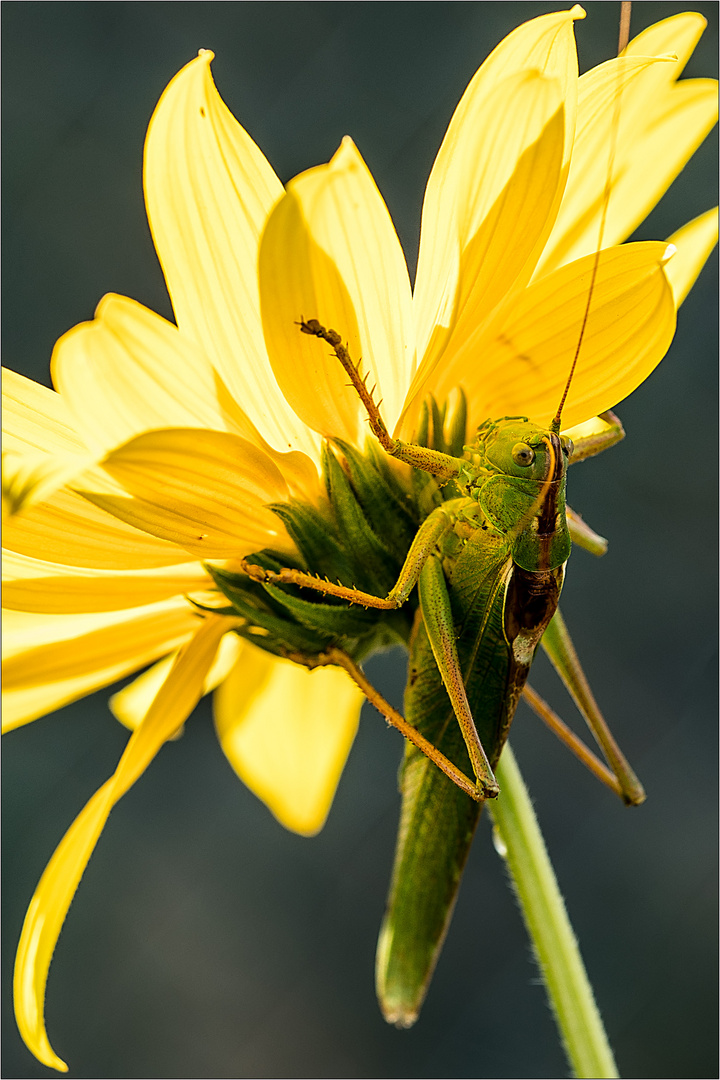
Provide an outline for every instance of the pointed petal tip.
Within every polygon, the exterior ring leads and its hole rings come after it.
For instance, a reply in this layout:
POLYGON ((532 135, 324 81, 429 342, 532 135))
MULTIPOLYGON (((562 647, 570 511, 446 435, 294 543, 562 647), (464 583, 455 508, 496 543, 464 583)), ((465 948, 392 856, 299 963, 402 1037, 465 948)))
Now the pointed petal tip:
POLYGON ((44 1064, 62 1073, 67 1073, 69 1070, 67 1063, 61 1059, 52 1051, 51 1054, 45 1055, 41 1059, 44 1064))
MULTIPOLYGON (((337 149, 330 160, 329 165, 330 169, 345 168, 349 165, 363 160, 361 155, 354 141, 349 135, 344 135, 337 149)), ((318 168, 323 168, 328 166, 321 166, 318 168)))
POLYGON ((572 16, 573 20, 583 20, 586 16, 586 12, 584 8, 579 4, 575 4, 570 10, 569 14, 572 16))

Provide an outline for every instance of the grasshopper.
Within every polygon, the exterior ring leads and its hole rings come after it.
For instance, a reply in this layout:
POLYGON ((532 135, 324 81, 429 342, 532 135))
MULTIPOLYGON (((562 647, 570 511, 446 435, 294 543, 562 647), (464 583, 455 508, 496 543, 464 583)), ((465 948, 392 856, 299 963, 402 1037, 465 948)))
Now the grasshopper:
MULTIPOLYGON (((364 404, 373 434, 385 453, 429 477, 434 500, 416 532, 392 587, 383 595, 317 577, 303 568, 273 565, 259 556, 243 561, 246 574, 315 629, 325 628, 320 616, 308 617, 307 603, 282 592, 289 587, 312 588, 331 602, 347 601, 377 615, 398 611, 411 600, 416 584, 418 600, 409 635, 409 671, 403 720, 369 683, 348 650, 329 645, 314 658, 285 652, 304 664, 333 663, 344 666, 373 703, 408 739, 401 780, 402 810, 390 897, 378 945, 377 980, 379 998, 386 1020, 407 1027, 416 1019, 448 926, 464 866, 484 801, 502 796, 494 773, 522 693, 579 758, 630 806, 644 801, 644 791, 611 735, 588 686, 557 606, 572 539, 600 554, 603 544, 565 505, 566 467, 616 443, 624 435, 618 417, 605 413, 606 431, 573 444, 560 431, 562 404, 548 429, 531 423, 523 416, 482 422, 472 442, 465 445, 465 412, 462 400, 445 432, 441 411, 431 401, 419 439, 409 444, 391 438, 375 400, 337 332, 310 318, 299 323, 302 332, 320 337, 332 348, 364 404), (609 770, 526 685, 533 657, 541 642, 577 703, 606 758, 609 770)), ((353 480, 349 448, 345 447, 345 470, 353 480)), ((346 609, 309 605, 341 616, 346 609)), ((355 460, 355 491, 361 487, 355 460)), ((218 583, 230 597, 227 578, 218 583)))
MULTIPOLYGON (((378 943, 376 972, 377 994, 386 1020, 404 1028, 416 1021, 449 924, 463 870, 484 802, 502 796, 494 774, 521 695, 593 773, 631 806, 644 802, 645 792, 611 734, 588 685, 557 605, 573 540, 598 555, 606 545, 565 504, 567 466, 603 451, 624 437, 622 426, 614 413, 603 414, 604 432, 572 442, 561 434, 561 414, 580 353, 598 266, 598 253, 588 291, 585 314, 563 396, 547 429, 518 416, 484 420, 471 443, 466 443, 466 415, 462 399, 446 429, 444 413, 430 401, 414 443, 404 443, 391 436, 370 391, 337 332, 314 318, 300 321, 300 330, 326 341, 342 365, 365 408, 373 435, 386 455, 435 480, 435 500, 428 505, 393 585, 385 595, 318 578, 305 570, 244 560, 245 573, 267 589, 297 585, 377 612, 398 610, 408 603, 417 585, 417 605, 408 639, 409 663, 404 719, 370 685, 348 651, 331 646, 317 662, 341 663, 380 711, 408 738, 401 776, 402 807, 390 893, 378 943), (604 765, 527 684, 530 666, 541 642, 577 704, 608 763, 604 765)), ((630 5, 623 3, 619 53, 628 41, 630 5)), ((612 153, 598 244, 600 252, 612 176, 612 153)))
MULTIPOLYGON (((463 396, 450 417, 433 400, 427 404, 413 443, 391 437, 374 398, 338 333, 314 318, 300 320, 299 330, 326 341, 345 370, 366 411, 372 433, 385 454, 411 468, 417 525, 390 588, 358 588, 362 581, 381 581, 388 571, 387 555, 399 548, 385 534, 393 523, 393 497, 402 509, 403 491, 392 489, 392 471, 338 443, 342 465, 329 450, 324 463, 331 515, 346 528, 328 539, 307 508, 300 514, 276 507, 299 548, 305 565, 285 566, 269 552, 246 558, 241 565, 251 584, 263 588, 276 608, 270 612, 237 576, 210 569, 236 611, 262 628, 272 641, 255 641, 306 665, 337 664, 345 668, 375 706, 408 739, 401 776, 402 808, 390 894, 378 944, 376 975, 379 1002, 387 1021, 406 1028, 416 1020, 447 930, 467 856, 485 800, 503 797, 494 774, 521 695, 576 756, 629 806, 644 802, 644 790, 613 738, 591 692, 557 605, 573 540, 595 554, 603 554, 606 546, 565 504, 567 466, 608 449, 625 435, 616 415, 603 413, 604 431, 572 441, 560 434, 562 409, 577 364, 592 299, 612 178, 612 152, 596 257, 583 321, 562 399, 548 428, 518 416, 484 420, 468 444, 463 396), (608 763, 604 764, 527 685, 530 666, 541 643, 576 703, 608 763), (382 632, 398 635, 409 647, 409 670, 402 718, 366 679, 357 661, 383 642, 382 632), (279 630, 278 616, 289 615, 318 639, 296 643, 295 631, 279 630), (362 608, 368 621, 342 625, 350 609, 336 606, 342 601, 362 608), (355 560, 337 559, 349 526, 355 560), (322 604, 309 604, 298 596, 298 587, 323 594, 322 604), (379 477, 386 493, 377 500, 372 489, 379 477), (403 624, 401 612, 409 607, 415 613, 403 624)), ((630 5, 623 3, 619 53, 628 41, 630 5)))

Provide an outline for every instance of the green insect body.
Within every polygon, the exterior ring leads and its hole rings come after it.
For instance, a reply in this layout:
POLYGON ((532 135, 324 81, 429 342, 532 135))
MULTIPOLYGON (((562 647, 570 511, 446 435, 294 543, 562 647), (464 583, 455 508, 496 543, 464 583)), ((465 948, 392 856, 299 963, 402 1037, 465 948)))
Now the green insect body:
MULTIPOLYGON (((538 537, 536 510, 548 456, 551 433, 517 420, 488 426, 481 444, 485 467, 468 467, 465 476, 474 495, 444 504, 454 520, 451 533, 427 563, 420 578, 420 611, 411 642, 404 715, 444 754, 470 772, 470 758, 442 678, 432 608, 443 591, 449 596, 457 639, 457 659, 478 735, 492 769, 498 762, 538 644, 557 607, 570 540, 564 513, 565 471, 569 446, 556 456, 557 479, 550 481, 556 507, 552 508, 553 528, 546 537, 538 537), (511 455, 514 447, 530 447, 532 462, 519 466, 511 455)), ((387 1020, 407 1027, 416 1018, 446 930, 482 805, 471 800, 420 752, 408 744, 402 776, 403 803, 391 893, 379 940, 377 970, 378 995, 387 1020)))
POLYGON ((208 567, 233 612, 246 622, 237 632, 262 648, 312 667, 329 664, 343 665, 377 708, 409 739, 401 774, 402 810, 390 895, 378 945, 377 990, 384 1016, 400 1026, 412 1025, 420 1009, 451 915, 461 877, 484 800, 503 796, 492 773, 501 753, 537 647, 542 642, 605 753, 610 771, 571 733, 558 732, 578 756, 629 803, 642 802, 643 791, 603 723, 557 609, 572 538, 599 555, 604 543, 564 505, 567 465, 606 448, 623 436, 618 420, 608 413, 605 434, 586 437, 574 447, 552 427, 543 429, 521 416, 483 423, 472 445, 466 445, 466 418, 463 397, 449 415, 432 400, 425 409, 413 444, 392 440, 363 381, 335 333, 313 320, 300 326, 330 343, 367 408, 372 430, 388 456, 371 441, 365 453, 339 442, 327 446, 324 458, 325 506, 288 503, 274 507, 300 552, 296 565, 288 565, 287 556, 266 550, 244 560, 242 575, 208 567), (359 664, 373 652, 399 642, 409 647, 409 670, 403 720, 368 682, 359 664), (392 457, 414 468, 399 468, 392 457))

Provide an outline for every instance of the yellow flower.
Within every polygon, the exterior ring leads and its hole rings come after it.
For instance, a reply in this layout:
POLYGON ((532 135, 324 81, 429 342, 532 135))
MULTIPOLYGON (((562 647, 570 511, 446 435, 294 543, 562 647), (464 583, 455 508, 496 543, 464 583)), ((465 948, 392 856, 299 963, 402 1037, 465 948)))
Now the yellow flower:
POLYGON ((218 739, 234 768, 286 826, 309 835, 323 826, 357 723, 362 696, 341 670, 308 670, 263 651, 238 635, 243 619, 203 609, 217 601, 205 562, 230 569, 239 558, 267 547, 293 558, 293 541, 269 503, 322 504, 320 471, 324 438, 363 446, 364 410, 325 344, 297 331, 300 317, 316 317, 338 330, 377 388, 388 427, 411 438, 427 396, 443 401, 460 385, 466 393, 471 427, 487 417, 519 414, 546 424, 557 408, 580 331, 598 239, 603 245, 579 367, 563 414, 566 427, 579 425, 622 400, 645 379, 670 346, 678 307, 716 241, 718 216, 712 210, 669 238, 678 251, 670 261, 667 240, 620 246, 670 184, 716 119, 716 86, 709 81, 675 82, 705 23, 690 12, 651 27, 632 42, 624 56, 579 77, 571 23, 583 13, 578 7, 526 23, 502 42, 474 76, 455 113, 427 184, 414 296, 401 247, 384 203, 354 143, 346 138, 330 163, 303 173, 283 188, 266 160, 217 95, 210 74, 211 53, 203 52, 174 78, 159 102, 147 136, 144 176, 148 217, 171 297, 177 327, 123 296, 104 297, 93 321, 74 328, 57 343, 51 364, 56 393, 5 371, 6 638, 6 729, 20 725, 148 665, 153 665, 113 699, 113 712, 134 731, 116 771, 85 807, 57 849, 30 904, 19 949, 15 985, 18 1025, 28 1046, 44 1064, 65 1070, 44 1032, 43 1001, 50 959, 71 898, 111 809, 188 717, 201 695, 213 689, 218 739), (610 165, 613 182, 604 228, 605 188, 610 165))

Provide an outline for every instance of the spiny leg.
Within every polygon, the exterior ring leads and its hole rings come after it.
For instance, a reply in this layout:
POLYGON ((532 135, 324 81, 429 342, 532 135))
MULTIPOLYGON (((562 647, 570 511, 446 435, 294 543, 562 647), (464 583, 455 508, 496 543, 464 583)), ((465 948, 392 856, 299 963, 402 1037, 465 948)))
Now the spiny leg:
POLYGON ((474 783, 449 759, 403 718, 381 695, 347 653, 337 648, 330 648, 317 659, 318 665, 335 665, 344 668, 369 701, 387 721, 424 754, 454 783, 475 801, 484 801, 485 794, 478 785, 474 783))
POLYGON ((390 455, 414 467, 447 481, 456 478, 465 461, 420 445, 404 443, 391 437, 370 391, 367 386, 367 379, 361 376, 357 366, 352 360, 337 331, 326 328, 316 319, 303 320, 298 324, 302 332, 323 339, 331 348, 347 374, 367 413, 371 429, 385 451, 390 455))
POLYGON ((289 584, 312 589, 323 594, 332 596, 367 607, 389 610, 399 607, 399 602, 393 599, 378 597, 353 587, 348 587, 315 576, 307 572, 291 568, 283 568, 277 571, 271 571, 250 562, 246 559, 242 559, 241 564, 244 571, 249 577, 258 582, 277 585, 289 584))
POLYGON ((560 612, 557 610, 542 638, 542 645, 592 732, 621 788, 622 797, 628 805, 640 805, 646 798, 643 788, 616 742, 595 700, 560 612))
POLYGON ((241 564, 244 570, 252 579, 263 583, 296 585, 367 607, 385 610, 392 610, 402 605, 408 598, 419 577, 425 563, 437 544, 450 529, 452 522, 450 515, 441 507, 437 507, 421 525, 410 547, 397 581, 385 599, 355 588, 334 583, 317 577, 307 572, 291 568, 283 568, 277 571, 271 571, 243 559, 241 564))

